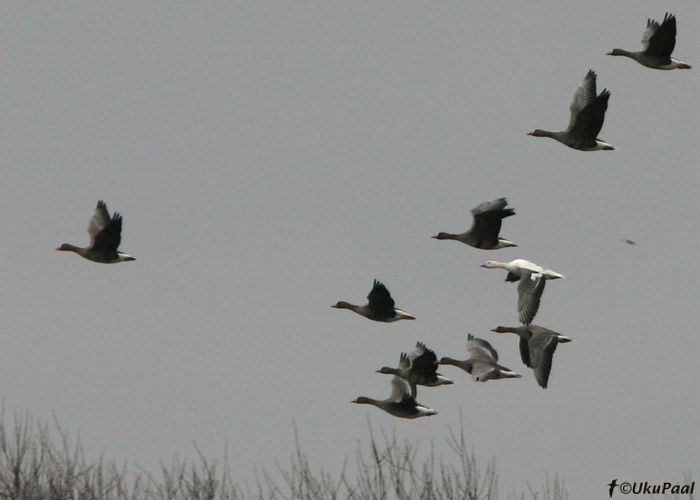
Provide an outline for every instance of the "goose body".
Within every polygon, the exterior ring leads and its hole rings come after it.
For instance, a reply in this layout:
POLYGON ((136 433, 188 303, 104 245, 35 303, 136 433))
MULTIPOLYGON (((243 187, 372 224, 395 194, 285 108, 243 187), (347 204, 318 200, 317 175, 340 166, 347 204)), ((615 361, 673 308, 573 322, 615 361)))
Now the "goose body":
POLYGON ((500 198, 495 200, 483 202, 471 210, 473 217, 473 222, 471 227, 468 231, 458 234, 441 232, 431 237, 440 240, 444 240, 449 239, 459 241, 476 248, 487 250, 498 249, 508 247, 516 247, 516 244, 500 237, 499 234, 503 219, 516 214, 512 208, 506 208, 507 202, 505 198, 500 198))
POLYGON ((390 398, 383 400, 377 400, 372 398, 361 396, 350 402, 358 404, 369 404, 375 406, 389 414, 400 418, 413 419, 428 416, 437 415, 437 411, 417 403, 415 399, 411 394, 408 382, 398 376, 394 376, 391 381, 392 387, 392 392, 390 398))
POLYGON ((495 268, 507 270, 508 272, 505 280, 512 282, 520 280, 523 272, 527 271, 533 274, 541 274, 547 279, 553 279, 564 278, 565 276, 561 274, 524 259, 516 259, 510 262, 488 261, 484 262, 480 267, 491 269, 495 268))
POLYGON ((543 388, 547 388, 554 353, 559 343, 566 343, 571 341, 570 338, 541 326, 529 324, 524 326, 516 327, 510 327, 498 326, 490 331, 500 333, 515 333, 520 337, 519 346, 522 361, 528 367, 533 369, 538 384, 543 388))
POLYGON ((558 132, 537 129, 527 134, 536 137, 549 137, 571 148, 583 151, 614 150, 614 146, 596 137, 602 128, 610 94, 605 88, 599 95, 596 95, 596 75, 593 70, 589 70, 581 85, 576 91, 570 107, 570 122, 566 130, 558 132))
POLYGON ((643 51, 629 51, 617 48, 607 53, 607 55, 628 57, 649 68, 662 70, 685 69, 691 69, 690 65, 671 57, 676 41, 676 17, 672 14, 666 13, 662 22, 660 23, 651 19, 647 20, 647 27, 643 35, 642 41, 643 47, 643 51))
POLYGON ((382 322, 393 322, 404 319, 413 321, 415 317, 398 308, 394 307, 394 302, 387 288, 379 280, 374 280, 373 288, 367 296, 368 302, 366 305, 358 306, 344 301, 340 301, 330 307, 341 309, 348 309, 371 320, 382 322))
POLYGON ((136 260, 134 257, 119 251, 118 248, 121 241, 122 218, 120 214, 115 212, 111 218, 106 205, 102 200, 98 200, 94 215, 90 219, 88 227, 88 232, 90 236, 90 245, 86 247, 79 247, 66 243, 55 249, 61 251, 71 251, 90 261, 109 264, 136 260))
POLYGON ((474 381, 481 382, 505 378, 520 378, 522 375, 497 363, 498 359, 498 355, 496 351, 489 342, 469 334, 467 344, 467 349, 471 356, 468 360, 458 360, 447 357, 443 357, 436 363, 443 365, 452 365, 460 368, 471 374, 474 381))
POLYGON ((392 374, 405 380, 409 383, 411 396, 416 397, 416 386, 419 385, 430 387, 453 384, 453 381, 442 375, 437 372, 437 357, 435 353, 421 342, 417 342, 416 347, 412 353, 408 354, 402 353, 400 357, 400 361, 397 368, 387 367, 383 367, 376 372, 386 374, 392 374))

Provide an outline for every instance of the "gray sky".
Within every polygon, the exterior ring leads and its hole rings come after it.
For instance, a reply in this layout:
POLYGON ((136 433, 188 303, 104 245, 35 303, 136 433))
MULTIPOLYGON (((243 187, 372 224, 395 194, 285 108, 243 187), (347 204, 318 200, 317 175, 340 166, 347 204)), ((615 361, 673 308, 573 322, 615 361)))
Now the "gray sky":
POLYGON ((546 472, 563 474, 572 498, 602 497, 610 480, 675 481, 690 467, 699 479, 698 250, 700 11, 696 2, 593 2, 322 3, 282 1, 208 4, 16 3, 4 6, 1 27, 3 173, 0 187, 3 233, 0 342, 0 377, 6 408, 24 408, 47 420, 53 411, 67 430, 80 435, 88 452, 132 460, 153 471, 161 459, 195 457, 194 441, 208 457, 221 457, 227 440, 235 478, 251 479, 254 464, 272 466, 292 453, 294 424, 312 462, 334 472, 367 436, 367 421, 427 448, 431 440, 440 445, 462 414, 469 440, 482 463, 495 456, 503 492, 543 484, 546 472), (453 366, 440 371, 457 381, 453 386, 419 390, 418 400, 440 411, 437 417, 407 422, 349 402, 357 396, 388 397, 391 378, 373 372, 421 340, 440 354, 465 359, 467 332, 488 339, 498 349, 503 364, 524 374, 523 378, 478 384, 453 366), (497 325, 517 325, 515 286, 503 282, 504 272, 478 268, 483 261, 527 258, 568 276, 548 284, 536 322, 574 338, 556 351, 549 389, 541 390, 519 359, 516 336, 488 332, 497 325), (601 137, 620 150, 584 153, 525 134, 534 128, 565 129, 573 92, 591 67, 612 95, 601 137), (52 250, 61 243, 87 244, 86 226, 98 198, 125 216, 121 248, 139 260, 108 267, 52 250), (678 16, 679 35, 674 55, 695 67, 689 71, 657 72, 605 53, 616 46, 638 51, 647 16, 660 20, 666 10, 678 16), (506 220, 501 234, 521 246, 490 252, 428 238, 438 231, 460 232, 471 225, 470 209, 481 201, 506 196, 518 214, 506 220), (384 280, 400 307, 419 319, 382 325, 329 307, 339 299, 362 304, 374 278, 384 280))

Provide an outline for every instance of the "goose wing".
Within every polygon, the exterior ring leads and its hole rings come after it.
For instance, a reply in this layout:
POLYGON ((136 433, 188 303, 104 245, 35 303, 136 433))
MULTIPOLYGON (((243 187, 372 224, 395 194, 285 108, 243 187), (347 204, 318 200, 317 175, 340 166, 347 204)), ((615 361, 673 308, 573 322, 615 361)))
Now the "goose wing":
POLYGON ((471 334, 468 334, 467 349, 473 358, 478 358, 488 360, 495 362, 498 361, 498 356, 497 352, 488 341, 475 337, 471 334))
POLYGON ((403 401, 407 398, 411 398, 412 396, 408 382, 398 376, 394 376, 391 381, 392 389, 391 395, 389 399, 393 402, 399 403, 403 401))
POLYGON ((95 211, 91 218, 90 218, 87 230, 91 239, 90 243, 93 244, 96 236, 101 231, 110 223, 111 219, 105 203, 101 199, 97 203, 95 211))
POLYGON ((375 318, 384 318, 393 316, 395 313, 394 309, 395 303, 385 285, 375 279, 372 290, 370 292, 367 297, 369 302, 368 305, 375 318))
POLYGON ((522 362, 528 367, 531 367, 530 355, 529 346, 529 340, 522 337, 520 337, 519 342, 519 348, 522 362))
POLYGON ((648 19, 647 26, 642 39, 642 43, 645 51, 648 55, 665 59, 669 59, 675 47, 676 39, 676 19, 674 15, 666 13, 664 19, 661 24, 651 19, 648 19))
POLYGON ((532 322, 539 308, 541 296, 542 296, 546 282, 545 276, 539 273, 535 274, 529 271, 524 270, 518 286, 518 311, 520 323, 527 324, 532 322))
POLYGON ((607 109, 610 93, 605 89, 596 97, 596 73, 590 69, 582 84, 577 90, 570 108, 571 114, 569 126, 567 130, 573 138, 584 141, 595 140, 603 125, 605 113, 607 109))
POLYGON ((399 369, 403 370, 407 370, 411 367, 411 363, 406 353, 401 352, 400 359, 398 366, 399 369))
POLYGON ((436 364, 437 358, 436 354, 432 350, 428 348, 421 342, 417 342, 415 350, 408 356, 411 361, 411 372, 412 372, 418 375, 427 376, 436 373, 438 364, 436 364))
POLYGON ((506 208, 507 202, 505 198, 500 198, 495 200, 483 202, 471 211, 474 220, 470 232, 478 241, 493 240, 498 241, 498 237, 502 224, 502 219, 516 214, 512 208, 506 208))
POLYGON ((120 243, 121 239, 122 217, 117 213, 110 217, 105 203, 101 200, 97 204, 95 212, 89 221, 88 230, 90 237, 91 247, 96 250, 106 252, 116 251, 120 243))
POLYGON ((530 339, 529 346, 531 355, 532 365, 535 375, 536 380, 541 387, 547 388, 548 380, 551 369, 553 356, 557 346, 558 340, 556 336, 542 334, 535 335, 530 339))
POLYGON ((575 123, 579 114, 596 96, 596 75, 593 70, 589 70, 581 85, 577 88, 570 106, 570 120, 568 130, 571 130, 575 123))

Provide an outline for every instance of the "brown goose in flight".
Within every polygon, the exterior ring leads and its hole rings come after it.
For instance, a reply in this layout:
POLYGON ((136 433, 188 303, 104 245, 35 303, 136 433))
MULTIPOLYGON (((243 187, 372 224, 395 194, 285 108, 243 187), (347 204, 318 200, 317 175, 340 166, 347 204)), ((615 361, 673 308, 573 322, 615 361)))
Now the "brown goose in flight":
POLYGON ((451 365, 456 366, 470 373, 475 381, 484 382, 494 379, 511 378, 518 378, 522 376, 518 373, 498 364, 498 354, 488 341, 468 335, 467 349, 472 357, 466 360, 457 360, 447 357, 443 357, 436 363, 443 365, 451 365))
POLYGON ((122 217, 119 213, 115 213, 110 217, 106 204, 102 200, 98 200, 95 212, 89 221, 88 232, 90 236, 90 245, 83 248, 67 243, 63 244, 55 250, 74 252, 88 260, 99 263, 114 263, 137 260, 135 258, 118 250, 121 239, 122 217))
POLYGON ((377 400, 372 398, 361 396, 350 402, 358 404, 369 404, 377 407, 393 416, 409 419, 413 419, 428 416, 437 415, 437 411, 417 403, 415 399, 411 394, 408 382, 397 376, 394 376, 391 381, 392 387, 392 392, 390 398, 383 400, 377 400))
POLYGON ((583 151, 614 150, 613 146, 597 138, 602 127, 610 96, 610 92, 606 89, 596 96, 596 75, 593 70, 589 70, 581 85, 575 93, 570 108, 570 122, 566 130, 558 132, 537 129, 527 134, 536 137, 550 137, 571 148, 583 151))
POLYGON ((508 247, 516 247, 516 244, 500 237, 499 234, 503 219, 516 214, 512 208, 506 208, 507 202, 505 198, 500 198, 495 200, 483 202, 471 210, 473 217, 473 222, 471 227, 468 231, 458 234, 454 234, 445 232, 441 232, 431 237, 440 240, 450 239, 456 240, 476 248, 487 250, 498 249, 508 247))
POLYGON ((651 19, 647 20, 647 27, 643 35, 642 42, 644 50, 640 51, 629 51, 617 48, 607 53, 607 55, 616 56, 625 56, 635 60, 642 65, 654 69, 666 70, 679 69, 691 69, 690 65, 671 57, 676 41, 676 17, 672 14, 666 13, 661 24, 651 19))
POLYGON ((519 347, 523 363, 528 367, 534 370, 536 380, 542 388, 547 388, 549 376, 551 369, 553 356, 558 344, 570 342, 570 338, 548 329, 537 325, 530 324, 525 326, 515 327, 510 327, 498 326, 490 331, 500 333, 516 333, 520 338, 519 347))
POLYGON ((340 301, 330 307, 341 309, 349 309, 371 320, 382 322, 393 322, 404 319, 413 320, 416 318, 399 309, 394 307, 394 301, 385 285, 375 279, 373 287, 367 297, 369 303, 361 306, 348 303, 344 301, 340 301))
POLYGON ((387 367, 383 367, 377 371, 378 373, 395 375, 409 382, 411 394, 415 399, 416 393, 416 385, 420 385, 430 387, 453 384, 453 381, 442 375, 437 372, 437 357, 435 353, 421 342, 417 342, 416 347, 411 354, 401 353, 399 364, 397 368, 387 367))

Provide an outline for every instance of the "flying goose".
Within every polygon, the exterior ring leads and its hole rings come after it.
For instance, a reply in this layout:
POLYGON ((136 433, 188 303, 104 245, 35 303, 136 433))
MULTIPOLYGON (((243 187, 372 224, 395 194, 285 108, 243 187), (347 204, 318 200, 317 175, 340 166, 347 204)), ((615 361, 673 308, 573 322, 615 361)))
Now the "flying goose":
POLYGON ((523 273, 523 271, 530 271, 531 273, 543 275, 546 279, 553 279, 564 278, 565 276, 561 274, 524 259, 516 259, 507 263, 496 261, 486 261, 479 267, 488 268, 500 268, 508 271, 505 281, 513 282, 520 280, 523 273))
POLYGON ((387 288, 382 283, 375 279, 372 289, 367 297, 368 304, 360 306, 341 301, 331 306, 332 308, 345 309, 351 310, 371 320, 382 322, 392 322, 404 319, 413 320, 416 318, 401 310, 394 307, 394 302, 387 288))
POLYGON ((681 69, 691 69, 691 66, 670 56, 675 48, 676 38, 676 17, 672 14, 666 13, 661 24, 649 18, 647 22, 647 27, 643 35, 642 42, 644 50, 631 52, 626 50, 617 48, 607 53, 607 55, 616 56, 625 56, 635 60, 642 65, 654 69, 664 70, 681 69))
POLYGON ((391 396, 387 399, 383 400, 377 400, 367 397, 361 396, 350 402, 358 404, 368 404, 373 405, 394 416, 402 418, 411 419, 427 416, 438 415, 437 411, 417 403, 415 399, 411 394, 408 382, 395 375, 391 380, 392 388, 391 396))
POLYGON ((492 379, 513 378, 518 378, 522 376, 518 373, 498 364, 498 355, 496 351, 489 342, 469 334, 467 344, 467 349, 472 357, 462 361, 453 359, 448 357, 443 357, 435 363, 443 365, 451 365, 456 366, 470 373, 475 381, 485 382, 492 379))
POLYGON ((498 333, 515 333, 520 337, 519 346, 522 360, 525 365, 534 370, 536 380, 542 388, 547 388, 549 376, 551 369, 553 356, 558 343, 566 343, 571 341, 570 338, 548 329, 537 325, 530 324, 525 326, 515 327, 510 327, 498 326, 490 331, 498 333))
POLYGON ((407 381, 410 386, 410 393, 412 397, 416 398, 416 385, 420 385, 430 387, 453 384, 453 381, 445 377, 437 372, 437 357, 435 353, 421 342, 417 342, 416 347, 411 354, 401 353, 399 364, 397 368, 387 367, 383 367, 377 371, 377 373, 388 374, 393 374, 407 381))
POLYGON ((88 232, 90 236, 90 246, 82 248, 66 243, 55 249, 62 251, 71 251, 76 253, 86 259, 99 263, 104 263, 108 264, 136 260, 135 258, 117 250, 121 240, 122 216, 115 212, 111 218, 106 205, 102 200, 98 200, 94 215, 90 219, 88 227, 88 232))
POLYGON ((570 121, 566 131, 554 132, 538 129, 527 134, 537 137, 550 137, 571 148, 583 151, 608 150, 615 150, 613 146, 597 138, 602 127, 610 93, 606 89, 596 96, 596 75, 593 70, 589 70, 581 85, 575 93, 570 108, 570 121))
POLYGON ((495 200, 483 202, 471 210, 473 217, 473 223, 471 227, 468 231, 458 234, 441 232, 431 237, 440 240, 450 239, 459 241, 476 248, 487 250, 498 249, 508 247, 516 247, 516 244, 498 236, 502 225, 502 219, 516 214, 512 208, 506 208, 507 202, 505 198, 500 198, 495 200))

